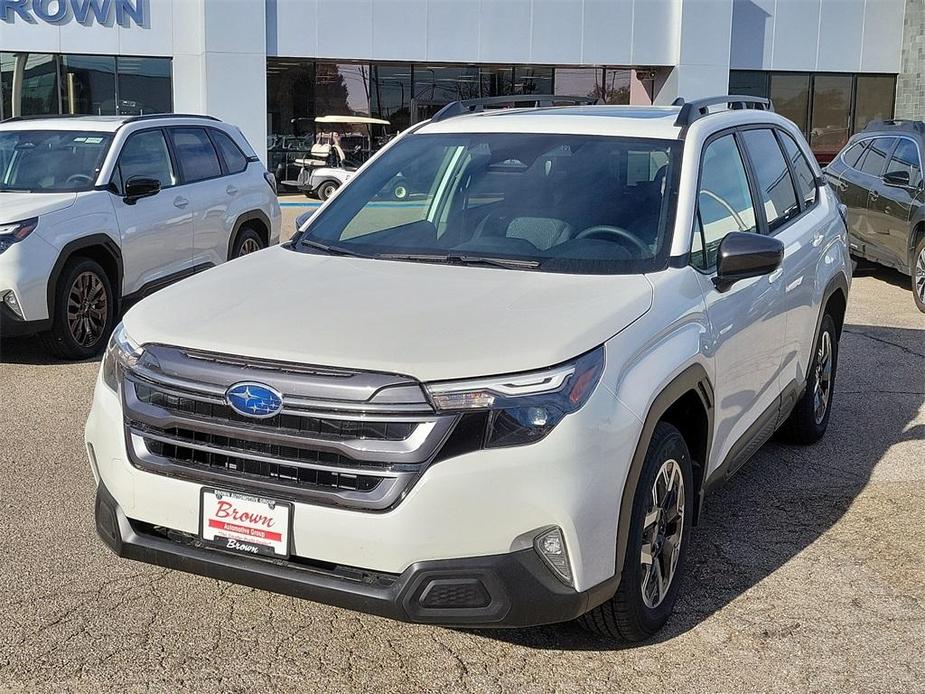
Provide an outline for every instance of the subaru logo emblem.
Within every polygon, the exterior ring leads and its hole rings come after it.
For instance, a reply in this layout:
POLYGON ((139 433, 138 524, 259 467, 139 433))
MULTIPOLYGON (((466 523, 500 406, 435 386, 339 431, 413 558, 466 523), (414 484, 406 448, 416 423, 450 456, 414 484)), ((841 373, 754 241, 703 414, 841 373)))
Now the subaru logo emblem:
POLYGON ((242 415, 253 418, 264 419, 273 417, 281 412, 283 405, 283 399, 280 393, 267 385, 251 382, 246 382, 233 385, 225 392, 225 400, 232 409, 242 415))

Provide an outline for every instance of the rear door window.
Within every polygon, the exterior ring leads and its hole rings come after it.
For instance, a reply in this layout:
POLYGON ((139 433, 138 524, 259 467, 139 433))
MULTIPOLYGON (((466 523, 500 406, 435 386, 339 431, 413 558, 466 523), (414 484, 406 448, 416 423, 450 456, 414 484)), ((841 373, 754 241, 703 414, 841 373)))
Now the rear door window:
POLYGON ((201 128, 173 128, 171 132, 171 136, 185 184, 221 176, 222 172, 218 156, 206 131, 201 128))
POLYGON ((863 153, 868 141, 863 141, 851 145, 842 155, 843 160, 849 167, 856 168, 859 161, 863 153))
POLYGON ((772 232, 800 213, 800 208, 787 164, 774 133, 771 129, 751 129, 743 132, 742 136, 754 170, 760 201, 764 209, 769 231, 772 232))
POLYGON ((788 134, 782 131, 778 131, 786 155, 790 162, 792 170, 799 193, 804 202, 804 206, 808 207, 815 203, 817 191, 815 176, 808 161, 794 139, 788 134))

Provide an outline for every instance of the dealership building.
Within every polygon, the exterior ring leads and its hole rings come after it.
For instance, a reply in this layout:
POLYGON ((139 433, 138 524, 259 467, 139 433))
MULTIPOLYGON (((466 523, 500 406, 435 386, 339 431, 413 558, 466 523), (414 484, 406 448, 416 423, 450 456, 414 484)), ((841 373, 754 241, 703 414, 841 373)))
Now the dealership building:
POLYGON ((895 116, 923 118, 923 12, 920 0, 0 0, 0 118, 49 114, 136 114, 171 111, 209 114, 237 124, 272 165, 309 145, 320 115, 369 115, 390 121, 373 135, 378 142, 455 99, 512 94, 594 95, 609 103, 656 104, 730 92, 772 97, 777 110, 797 122, 822 160, 832 156, 851 134, 872 119, 895 116))

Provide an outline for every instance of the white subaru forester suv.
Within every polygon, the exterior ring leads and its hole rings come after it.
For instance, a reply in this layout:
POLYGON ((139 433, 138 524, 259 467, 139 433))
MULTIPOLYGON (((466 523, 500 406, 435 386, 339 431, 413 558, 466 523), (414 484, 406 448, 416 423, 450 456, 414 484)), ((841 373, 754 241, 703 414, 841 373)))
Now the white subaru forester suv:
POLYGON ((101 539, 123 557, 412 622, 475 626, 522 626, 578 619, 594 631, 629 640, 645 639, 665 623, 676 601, 690 536, 707 492, 734 473, 776 431, 799 444, 817 441, 829 422, 850 271, 844 218, 797 128, 759 99, 728 96, 662 108, 586 105, 579 99, 531 96, 536 108, 488 109, 485 101, 455 103, 384 148, 284 245, 182 282, 136 305, 116 332, 104 359, 85 435, 97 487, 96 522, 101 539), (390 194, 397 179, 415 180, 415 192, 399 202, 390 194))
POLYGON ((197 116, 155 115, 130 117, 72 117, 11 119, 0 124, 0 337, 41 334, 47 347, 59 356, 76 360, 92 356, 104 348, 119 317, 120 307, 174 281, 278 242, 280 215, 273 176, 269 175, 239 129, 211 118, 197 116))

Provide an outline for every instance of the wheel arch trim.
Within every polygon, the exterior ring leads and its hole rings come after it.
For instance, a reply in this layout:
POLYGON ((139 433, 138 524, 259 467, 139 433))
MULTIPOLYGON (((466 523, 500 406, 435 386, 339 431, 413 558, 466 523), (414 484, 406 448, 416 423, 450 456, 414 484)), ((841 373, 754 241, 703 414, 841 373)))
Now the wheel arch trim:
MULTIPOLYGON (((670 408, 689 392, 693 391, 700 400, 706 413, 708 428, 706 446, 708 459, 712 442, 712 435, 714 427, 714 396, 712 384, 706 370, 701 363, 693 363, 675 376, 659 393, 652 402, 645 417, 622 491, 617 530, 617 541, 615 575, 621 577, 629 538, 629 531, 632 519, 633 500, 648 449, 656 426, 670 408)), ((706 460, 701 462, 706 467, 706 460)))
POLYGON ((261 210, 252 210, 238 216, 234 225, 228 241, 227 258, 232 260, 232 255, 235 243, 241 230, 247 223, 255 221, 259 222, 266 228, 266 237, 265 242, 269 245, 272 232, 272 225, 268 216, 261 210))
POLYGON ((104 233, 98 233, 73 240, 64 246, 60 252, 49 276, 47 287, 48 320, 54 321, 56 303, 57 285, 65 266, 73 257, 90 248, 101 248, 108 254, 115 265, 117 274, 113 282, 113 299, 117 316, 120 309, 122 294, 122 284, 124 272, 122 254, 118 243, 111 237, 104 233))

